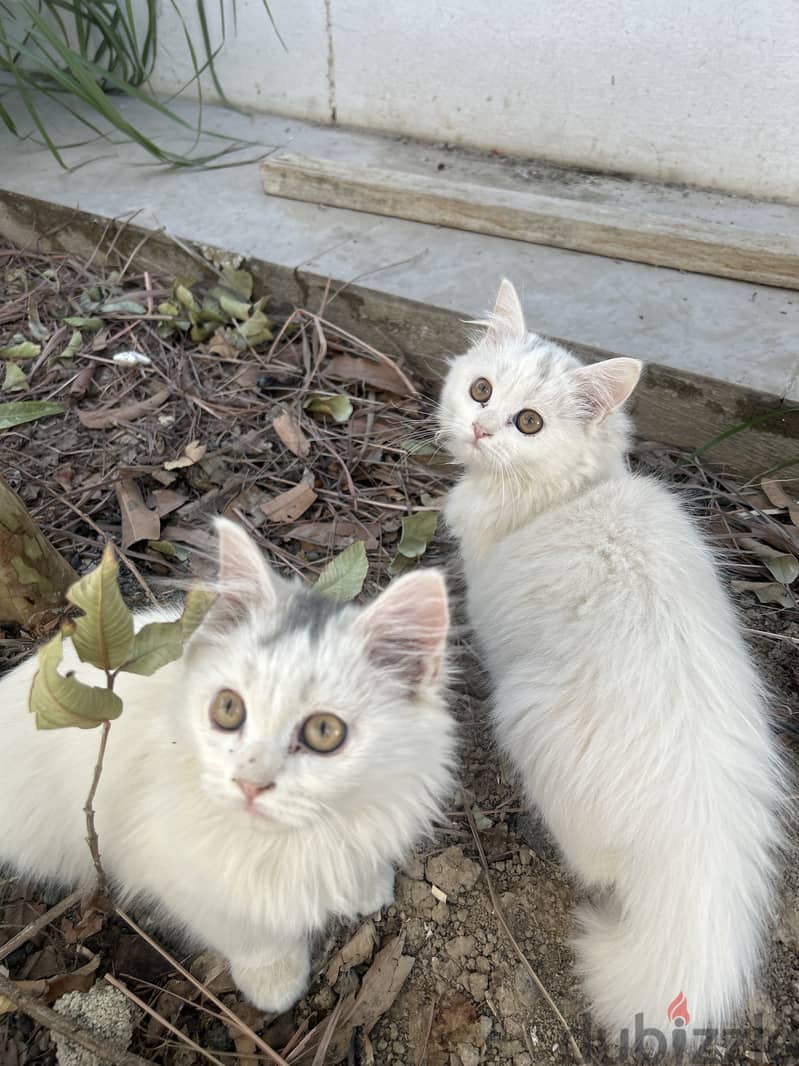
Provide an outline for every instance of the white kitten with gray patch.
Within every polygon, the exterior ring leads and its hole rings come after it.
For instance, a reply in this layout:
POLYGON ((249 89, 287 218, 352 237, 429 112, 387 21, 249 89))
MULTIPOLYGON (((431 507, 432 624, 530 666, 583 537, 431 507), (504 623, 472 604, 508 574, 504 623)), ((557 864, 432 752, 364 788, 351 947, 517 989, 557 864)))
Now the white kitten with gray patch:
POLYGON ((587 885, 609 888, 604 906, 582 908, 576 951, 595 1014, 617 1040, 625 1027, 634 1040, 635 1018, 669 1033, 668 1007, 682 992, 694 1030, 722 1026, 742 1003, 755 977, 772 908, 784 779, 761 685, 707 546, 674 495, 657 481, 629 473, 625 460, 631 426, 620 408, 638 382, 640 363, 623 357, 585 367, 562 347, 527 332, 516 291, 505 281, 486 332, 467 354, 453 361, 441 396, 440 436, 466 471, 446 503, 446 517, 460 544, 467 582, 469 614, 495 685, 494 714, 498 741, 520 771, 527 793, 542 813, 570 866, 587 885))
MULTIPOLYGON (((220 595, 182 659, 149 678, 119 674, 116 687, 126 709, 111 727, 105 764, 96 799, 97 827, 104 865, 118 898, 147 897, 167 922, 228 958, 236 984, 255 1006, 272 1012, 287 1009, 304 993, 309 975, 309 937, 332 917, 374 912, 393 899, 393 866, 430 827, 452 785, 454 724, 444 705, 444 661, 448 622, 447 594, 440 574, 429 569, 396 579, 370 606, 339 606, 271 573, 254 543, 233 523, 219 522, 220 595)), ((29 877, 91 886, 93 875, 82 810, 97 754, 98 732, 73 729, 37 733, 26 704, 37 661, 32 658, 0 681, 0 861, 29 877)), ((63 668, 90 683, 105 683, 67 647, 63 668)), ((137 625, 169 614, 140 614, 137 625)))

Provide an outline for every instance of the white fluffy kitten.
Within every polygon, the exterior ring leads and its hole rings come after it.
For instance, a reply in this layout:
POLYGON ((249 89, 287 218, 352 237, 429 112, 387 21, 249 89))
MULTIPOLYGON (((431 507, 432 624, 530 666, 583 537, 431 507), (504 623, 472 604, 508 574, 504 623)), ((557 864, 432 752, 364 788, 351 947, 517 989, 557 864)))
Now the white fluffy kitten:
POLYGON ((674 495, 655 480, 631 474, 624 463, 630 425, 619 409, 639 380, 640 363, 623 357, 585 367, 562 347, 527 332, 516 291, 504 281, 486 333, 449 371, 441 399, 440 435, 466 472, 449 497, 445 515, 460 544, 467 582, 470 617, 495 685, 495 722, 499 741, 522 775, 529 797, 539 808, 573 869, 588 886, 614 886, 602 906, 583 908, 576 953, 596 1015, 616 1039, 624 1028, 634 1041, 635 1020, 669 1033, 667 1007, 682 991, 694 1029, 722 1026, 743 1001, 756 972, 773 898, 784 781, 762 689, 708 548, 674 495))
MULTIPOLYGON (((453 722, 445 708, 443 676, 448 614, 445 584, 438 573, 428 569, 398 579, 368 607, 339 606, 271 573, 254 543, 234 523, 219 522, 220 596, 183 657, 150 678, 121 673, 116 686, 126 710, 111 727, 105 765, 96 799, 97 827, 103 862, 118 898, 148 897, 164 920, 227 957, 239 989, 259 1008, 278 1012, 291 1006, 306 989, 309 971, 308 937, 332 916, 373 912, 392 901, 394 864, 430 826, 452 784, 453 722)), ((74 729, 37 733, 26 703, 37 660, 31 659, 0 681, 0 859, 26 875, 90 887, 93 875, 82 810, 96 758, 99 733, 74 729)), ((80 680, 98 683, 97 671, 82 664, 68 644, 63 670, 73 669, 80 680)), ((167 614, 140 614, 138 625, 167 614)))

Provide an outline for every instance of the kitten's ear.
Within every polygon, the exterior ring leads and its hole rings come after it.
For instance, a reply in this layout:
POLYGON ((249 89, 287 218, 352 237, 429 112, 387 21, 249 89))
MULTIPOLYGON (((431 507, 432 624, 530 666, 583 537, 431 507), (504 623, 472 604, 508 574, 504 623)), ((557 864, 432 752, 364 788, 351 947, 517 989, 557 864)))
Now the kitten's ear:
POLYGON ((369 606, 363 610, 356 623, 364 635, 369 656, 376 665, 389 669, 404 679, 413 693, 428 684, 435 683, 441 675, 449 625, 448 597, 444 578, 437 570, 428 569, 398 578, 369 606))
POLYGON ((487 338, 491 340, 516 340, 521 341, 526 338, 527 332, 523 311, 516 289, 508 279, 504 279, 501 283, 487 333, 487 338))
POLYGON ((235 624, 248 614, 254 606, 271 607, 276 599, 275 582, 259 548, 243 528, 231 521, 219 517, 215 524, 218 541, 218 593, 208 617, 210 624, 223 626, 235 624))
POLYGON ((580 400, 589 419, 601 421, 609 414, 619 408, 629 397, 638 382, 642 369, 642 363, 634 358, 621 357, 609 359, 577 369, 573 373, 578 382, 580 400))

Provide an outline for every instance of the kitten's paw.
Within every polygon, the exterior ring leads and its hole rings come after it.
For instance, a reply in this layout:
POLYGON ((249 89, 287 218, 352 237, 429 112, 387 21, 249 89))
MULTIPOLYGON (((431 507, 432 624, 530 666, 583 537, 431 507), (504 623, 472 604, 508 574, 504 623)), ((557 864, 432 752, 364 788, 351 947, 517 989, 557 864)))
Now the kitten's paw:
POLYGON ((268 964, 257 965, 249 958, 245 964, 231 960, 231 974, 237 986, 249 1002, 260 1010, 271 1013, 282 1013, 292 1007, 302 996, 308 987, 310 967, 307 945, 303 945, 287 955, 268 964))
POLYGON ((387 864, 380 869, 376 878, 370 887, 370 891, 364 897, 358 909, 361 914, 366 915, 375 913, 390 905, 394 902, 394 887, 395 873, 393 868, 387 864))

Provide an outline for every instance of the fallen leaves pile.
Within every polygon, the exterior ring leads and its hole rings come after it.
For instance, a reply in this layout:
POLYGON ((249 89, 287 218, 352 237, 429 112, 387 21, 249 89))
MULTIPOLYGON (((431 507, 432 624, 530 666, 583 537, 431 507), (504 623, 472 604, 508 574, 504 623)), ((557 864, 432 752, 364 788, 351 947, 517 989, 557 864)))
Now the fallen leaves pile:
POLYGON ((157 580, 205 574, 212 547, 211 518, 222 513, 245 525, 279 566, 312 581, 332 557, 357 544, 338 564, 334 594, 347 599, 359 594, 368 573, 374 586, 422 556, 435 533, 447 470, 433 443, 431 405, 398 358, 389 358, 332 325, 322 315, 298 310, 278 327, 265 316, 266 296, 253 297, 250 273, 223 267, 216 284, 193 284, 189 278, 166 284, 145 275, 110 274, 100 279, 69 258, 24 255, 8 248, 0 260, 6 300, 0 313, 0 364, 7 371, 0 401, 0 462, 9 482, 22 496, 49 539, 68 558, 86 559, 85 548, 111 538, 146 594, 157 580))
MULTIPOLYGON (((53 545, 83 574, 98 563, 107 539, 118 547, 125 599, 142 604, 213 568, 212 518, 220 513, 236 519, 254 535, 274 564, 342 600, 370 593, 409 565, 442 557, 438 516, 452 471, 434 445, 433 406, 399 354, 378 351, 334 325, 335 307, 297 311, 279 322, 271 318, 267 294, 253 292, 252 276, 237 266, 220 268, 213 283, 156 278, 127 266, 113 274, 60 255, 40 255, 9 247, 0 250, 0 468, 53 545)), ((133 1049, 153 1062, 207 1062, 374 1063, 368 1034, 393 1003, 415 963, 402 931, 381 941, 373 922, 366 921, 325 964, 322 988, 300 1016, 265 1017, 240 1000, 228 976, 204 955, 184 967, 136 924, 72 906, 9 952, 0 947, 17 983, 46 1006, 68 990, 84 991, 102 981, 137 997, 142 1006, 133 1049)), ((724 562, 739 593, 755 596, 768 614, 761 637, 796 644, 797 640, 779 633, 781 615, 795 617, 799 548, 799 482, 776 470, 741 486, 699 462, 647 441, 637 449, 636 464, 689 489, 709 533, 725 550, 724 562)), ((47 1032, 23 1020, 18 1030, 0 1029, 0 1053, 16 1064, 52 1061, 47 1032)), ((47 905, 9 885, 2 915, 5 942, 46 911, 47 905)), ((9 666, 30 652, 34 640, 53 635, 0 626, 0 665, 9 666)), ((444 907, 447 895, 435 884, 423 888, 426 901, 444 907)), ((477 832, 493 824, 475 811, 477 832)), ((0 1023, 11 1014, 0 996, 0 1023)))

